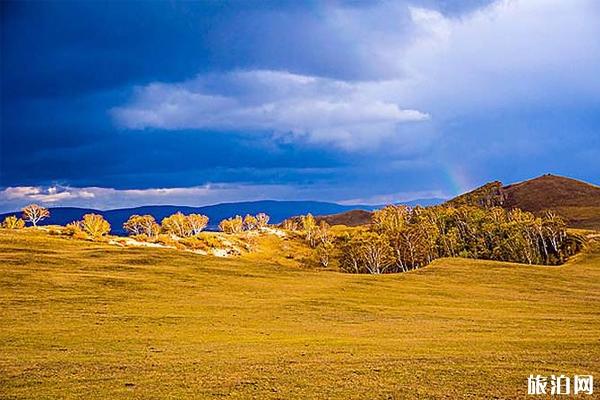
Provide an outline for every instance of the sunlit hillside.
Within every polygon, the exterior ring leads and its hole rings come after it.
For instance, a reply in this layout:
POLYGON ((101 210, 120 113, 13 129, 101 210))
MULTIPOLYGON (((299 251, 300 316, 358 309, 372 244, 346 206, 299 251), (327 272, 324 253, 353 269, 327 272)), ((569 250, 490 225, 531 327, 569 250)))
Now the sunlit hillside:
POLYGON ((221 258, 168 249, 122 248, 113 245, 67 239, 29 230, 0 232, 0 397, 5 398, 279 398, 524 398, 529 374, 600 374, 600 244, 594 243, 562 267, 546 267, 461 259, 438 259, 427 267, 407 273, 377 276, 349 274, 301 267, 301 248, 273 237, 266 249, 235 258, 221 258))

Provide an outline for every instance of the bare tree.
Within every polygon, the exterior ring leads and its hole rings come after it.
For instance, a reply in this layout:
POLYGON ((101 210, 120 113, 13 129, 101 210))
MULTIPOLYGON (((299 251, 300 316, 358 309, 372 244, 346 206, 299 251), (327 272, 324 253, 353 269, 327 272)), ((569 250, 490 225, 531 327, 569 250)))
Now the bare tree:
POLYGON ((49 210, 36 204, 32 204, 27 206, 22 209, 23 217, 24 220, 31 222, 33 226, 37 226, 38 222, 50 216, 49 210))

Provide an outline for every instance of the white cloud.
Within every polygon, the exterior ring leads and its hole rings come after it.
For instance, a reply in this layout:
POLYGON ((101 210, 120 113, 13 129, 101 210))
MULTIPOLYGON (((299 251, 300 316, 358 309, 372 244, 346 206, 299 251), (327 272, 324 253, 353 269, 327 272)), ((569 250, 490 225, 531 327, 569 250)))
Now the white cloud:
POLYGON ((142 205, 166 205, 197 206, 232 201, 239 201, 292 198, 295 192, 291 186, 277 185, 212 184, 202 186, 178 188, 120 189, 96 187, 82 187, 52 186, 46 187, 36 186, 8 187, 0 191, 0 212, 10 212, 18 210, 28 204, 35 203, 46 206, 68 206, 88 208, 105 209, 132 207, 142 205))
POLYGON ((269 131, 314 143, 334 144, 348 150, 358 150, 374 146, 401 134, 407 145, 429 139, 404 133, 403 124, 432 118, 434 122, 462 114, 484 114, 502 108, 510 108, 517 111, 547 104, 572 104, 578 101, 600 101, 600 81, 596 78, 600 65, 600 5, 592 0, 503 0, 463 15, 451 17, 434 10, 412 7, 403 2, 383 2, 367 7, 324 6, 321 23, 343 39, 338 42, 353 46, 356 59, 341 59, 340 63, 355 62, 364 68, 369 80, 349 81, 270 70, 255 70, 203 75, 178 83, 153 83, 137 88, 129 103, 111 110, 118 123, 127 128, 196 129, 223 131, 269 131))
POLYGON ((348 82, 311 76, 298 75, 280 71, 256 70, 232 72, 218 75, 199 76, 195 79, 177 84, 154 83, 137 89, 131 104, 112 110, 120 124, 129 128, 196 129, 262 131, 271 131, 278 134, 288 134, 317 143, 333 143, 349 149, 367 145, 393 135, 397 124, 426 120, 428 115, 416 110, 406 109, 370 88, 371 84, 348 82))
POLYGON ((346 204, 353 205, 357 204, 366 205, 375 205, 396 204, 404 202, 409 202, 414 200, 433 199, 433 198, 440 199, 445 199, 451 197, 440 190, 429 190, 427 191, 420 191, 398 192, 382 194, 378 194, 366 197, 361 197, 348 199, 338 202, 341 204, 346 204))
POLYGON ((449 18, 432 10, 410 9, 418 36, 413 45, 406 49, 403 68, 413 79, 416 86, 410 97, 417 107, 425 107, 437 116, 441 114, 481 114, 495 111, 499 108, 522 111, 534 107, 570 105, 577 101, 597 101, 600 97, 600 84, 595 73, 600 67, 600 44, 599 3, 589 0, 506 0, 497 2, 459 18, 449 18))

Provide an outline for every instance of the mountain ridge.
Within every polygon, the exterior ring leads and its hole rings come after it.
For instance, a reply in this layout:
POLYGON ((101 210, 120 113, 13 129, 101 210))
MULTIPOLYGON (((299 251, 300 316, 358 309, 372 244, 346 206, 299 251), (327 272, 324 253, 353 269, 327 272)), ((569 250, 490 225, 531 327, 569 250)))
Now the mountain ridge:
POLYGON ((600 230, 600 187, 590 183, 567 177, 550 174, 545 174, 534 178, 507 185, 499 181, 493 181, 464 194, 458 196, 444 203, 451 206, 470 205, 485 207, 501 207, 507 209, 519 208, 537 215, 541 215, 545 212, 551 210, 562 216, 570 227, 600 230))

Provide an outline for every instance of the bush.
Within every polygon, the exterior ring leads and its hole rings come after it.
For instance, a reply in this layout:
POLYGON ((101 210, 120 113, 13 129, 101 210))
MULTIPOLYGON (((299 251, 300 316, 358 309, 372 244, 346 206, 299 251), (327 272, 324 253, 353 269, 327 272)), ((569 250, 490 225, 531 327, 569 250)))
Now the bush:
POLYGON ((93 214, 85 214, 80 224, 82 231, 88 235, 92 238, 96 240, 101 238, 109 233, 111 228, 109 223, 100 215, 91 213, 93 214))
POLYGON ((154 242, 161 245, 165 246, 178 248, 182 248, 183 246, 175 239, 170 235, 166 234, 160 234, 155 238, 154 242))
POLYGON ((226 233, 239 233, 243 231, 244 223, 242 217, 238 215, 234 217, 222 220, 219 224, 219 229, 226 233))
POLYGON ((75 221, 66 225, 64 232, 69 236, 70 236, 75 239, 88 239, 88 235, 83 231, 81 221, 75 221))
POLYGON ((5 218, 1 226, 6 229, 21 229, 25 227, 25 222, 24 220, 13 215, 5 218))

